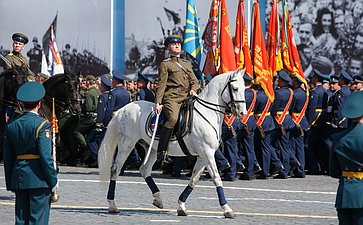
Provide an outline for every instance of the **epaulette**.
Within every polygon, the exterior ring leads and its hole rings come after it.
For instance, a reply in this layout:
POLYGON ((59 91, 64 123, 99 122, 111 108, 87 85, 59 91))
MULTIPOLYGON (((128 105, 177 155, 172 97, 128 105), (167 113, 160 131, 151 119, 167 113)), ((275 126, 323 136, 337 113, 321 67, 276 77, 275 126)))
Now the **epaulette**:
POLYGON ((171 58, 166 58, 168 59, 164 59, 163 62, 166 62, 171 60, 171 58))
POLYGON ((11 56, 14 54, 11 52, 9 53, 7 54, 11 56))

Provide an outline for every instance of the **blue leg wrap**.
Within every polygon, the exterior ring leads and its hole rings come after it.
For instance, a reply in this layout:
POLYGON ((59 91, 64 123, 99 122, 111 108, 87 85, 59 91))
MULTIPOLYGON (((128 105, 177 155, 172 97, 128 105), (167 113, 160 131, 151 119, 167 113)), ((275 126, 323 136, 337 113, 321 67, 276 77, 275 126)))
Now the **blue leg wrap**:
POLYGON ((107 199, 112 200, 114 200, 115 191, 116 181, 114 180, 110 180, 109 186, 108 190, 107 199))
POLYGON ((227 200, 226 200, 223 187, 219 186, 215 189, 217 189, 218 199, 219 197, 219 202, 220 206, 222 206, 226 204, 227 204, 227 200))
POLYGON ((154 181, 152 177, 150 176, 149 176, 145 178, 145 180, 152 193, 153 194, 160 191, 154 181))
POLYGON ((193 190, 193 188, 188 185, 184 190, 179 197, 179 200, 182 202, 186 202, 186 201, 190 194, 193 190))

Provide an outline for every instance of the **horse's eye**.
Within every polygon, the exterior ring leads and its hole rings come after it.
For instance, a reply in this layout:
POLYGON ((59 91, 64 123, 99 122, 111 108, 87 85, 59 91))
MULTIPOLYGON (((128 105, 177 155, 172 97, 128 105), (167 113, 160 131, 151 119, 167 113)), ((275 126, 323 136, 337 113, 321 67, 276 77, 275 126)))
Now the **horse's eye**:
POLYGON ((233 87, 233 89, 232 87, 233 91, 238 91, 238 87, 233 87))

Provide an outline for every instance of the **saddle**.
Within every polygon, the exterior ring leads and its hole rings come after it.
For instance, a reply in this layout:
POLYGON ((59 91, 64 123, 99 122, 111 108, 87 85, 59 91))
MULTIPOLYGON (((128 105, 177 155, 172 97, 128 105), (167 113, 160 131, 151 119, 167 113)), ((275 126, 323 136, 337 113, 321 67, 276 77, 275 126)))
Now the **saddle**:
MULTIPOLYGON (((189 96, 182 104, 180 110, 178 118, 178 121, 174 128, 172 138, 171 136, 171 141, 175 141, 179 138, 183 138, 186 134, 191 132, 192 130, 193 115, 193 111, 195 100, 193 96, 189 96)), ((153 110, 148 116, 145 126, 146 133, 151 139, 156 123, 155 125, 156 119, 156 114, 153 110)), ((159 117, 157 133, 156 134, 154 139, 159 140, 160 135, 163 128, 163 124, 165 123, 166 119, 165 114, 162 112, 159 117)))

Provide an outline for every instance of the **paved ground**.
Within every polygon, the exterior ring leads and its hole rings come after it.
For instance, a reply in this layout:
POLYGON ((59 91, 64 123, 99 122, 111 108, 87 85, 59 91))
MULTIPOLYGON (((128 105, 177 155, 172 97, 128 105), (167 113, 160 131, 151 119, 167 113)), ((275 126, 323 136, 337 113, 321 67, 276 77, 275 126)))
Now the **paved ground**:
MULTIPOLYGON (((152 198, 150 191, 141 176, 135 171, 126 171, 125 176, 121 176, 117 184, 115 200, 122 213, 112 215, 107 213, 106 191, 98 181, 97 169, 66 167, 61 167, 59 176, 60 182, 60 201, 52 206, 50 223, 55 225, 82 224, 92 225, 97 224, 194 224, 206 224, 211 225, 218 224, 256 224, 260 225, 267 224, 281 225, 286 224, 304 224, 315 225, 338 224, 334 205, 337 180, 324 176, 308 176, 304 179, 266 180, 224 182, 227 200, 238 216, 234 219, 224 219, 222 211, 219 206, 214 184, 208 180, 201 180, 198 186, 191 195, 187 202, 187 207, 190 215, 186 217, 176 217, 177 198, 188 183, 187 178, 175 179, 162 175, 158 172, 154 173, 155 180, 161 190, 164 203, 164 210, 158 210, 151 204, 152 198)), ((0 225, 14 224, 14 194, 6 191, 5 186, 3 165, 0 165, 0 225)))

